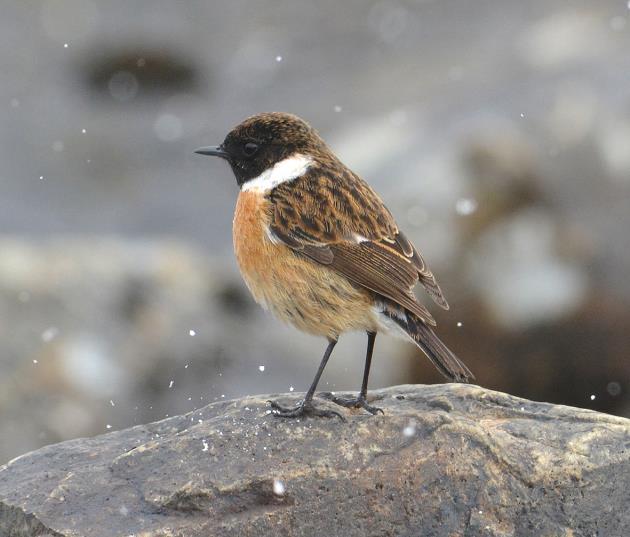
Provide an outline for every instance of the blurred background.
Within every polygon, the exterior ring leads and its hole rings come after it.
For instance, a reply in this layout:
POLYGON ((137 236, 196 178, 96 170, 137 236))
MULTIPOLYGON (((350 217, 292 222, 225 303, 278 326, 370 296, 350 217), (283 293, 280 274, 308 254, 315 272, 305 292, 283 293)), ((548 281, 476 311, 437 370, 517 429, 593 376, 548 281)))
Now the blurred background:
MULTIPOLYGON (((240 278, 231 249, 231 219, 238 187, 225 163, 192 154, 197 146, 220 143, 230 128, 252 113, 275 110, 297 113, 316 126, 340 157, 374 186, 434 269, 452 307, 448 313, 434 308, 441 337, 468 363, 481 385, 525 397, 630 416, 630 241, 630 5, 624 0, 423 0, 249 2, 44 0, 36 2, 4 1, 0 30, 0 462, 49 443, 144 423, 245 394, 307 389, 326 343, 283 326, 254 304, 240 278)), ((400 383, 443 382, 440 376, 413 345, 383 336, 377 342, 370 388, 400 383)), ((365 337, 359 333, 341 339, 320 388, 356 391, 362 377, 365 337)))

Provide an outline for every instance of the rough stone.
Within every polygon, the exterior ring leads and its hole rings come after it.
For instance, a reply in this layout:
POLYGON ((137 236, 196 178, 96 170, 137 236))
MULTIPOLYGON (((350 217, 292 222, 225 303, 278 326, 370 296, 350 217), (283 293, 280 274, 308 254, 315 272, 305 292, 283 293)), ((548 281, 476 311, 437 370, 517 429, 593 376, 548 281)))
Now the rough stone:
MULTIPOLYGON (((218 402, 192 413, 104 435, 52 445, 19 457, 0 469, 0 535, 12 537, 38 535, 71 536, 183 536, 233 535, 454 536, 623 536, 630 532, 630 420, 581 409, 533 402, 469 385, 399 386, 373 392, 370 398, 384 409, 384 415, 370 416, 358 411, 345 411, 346 422, 335 419, 280 420, 269 414, 266 395, 218 402)), ((281 400, 298 400, 299 394, 283 394, 281 400)))

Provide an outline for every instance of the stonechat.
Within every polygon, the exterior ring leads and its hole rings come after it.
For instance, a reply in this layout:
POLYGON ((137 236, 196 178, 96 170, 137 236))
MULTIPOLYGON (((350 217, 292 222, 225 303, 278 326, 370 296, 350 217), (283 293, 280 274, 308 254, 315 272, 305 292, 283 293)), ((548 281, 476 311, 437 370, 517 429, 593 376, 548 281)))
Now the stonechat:
POLYGON ((220 157, 229 163, 240 188, 233 223, 233 244, 240 271, 255 300, 282 320, 308 333, 328 338, 328 345, 314 379, 303 400, 296 407, 286 407, 271 401, 273 413, 280 417, 317 416, 341 416, 336 412, 315 407, 313 397, 319 380, 340 334, 354 330, 366 331, 368 339, 363 379, 358 398, 345 398, 324 394, 327 398, 344 407, 360 407, 373 414, 381 410, 366 401, 369 374, 376 334, 381 332, 401 335, 416 344, 448 380, 466 383, 475 377, 434 333, 435 320, 425 306, 416 300, 413 289, 419 282, 437 305, 448 310, 448 304, 433 274, 420 254, 399 228, 392 215, 372 188, 341 162, 312 127, 296 116, 285 113, 261 113, 245 120, 230 131, 221 145, 200 148, 195 153, 220 157))

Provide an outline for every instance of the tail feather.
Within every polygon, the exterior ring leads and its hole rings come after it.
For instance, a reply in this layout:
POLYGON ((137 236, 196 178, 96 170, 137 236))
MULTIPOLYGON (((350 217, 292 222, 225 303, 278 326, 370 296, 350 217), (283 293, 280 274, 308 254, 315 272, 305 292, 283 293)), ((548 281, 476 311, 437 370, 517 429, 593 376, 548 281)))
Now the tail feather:
POLYGON ((397 324, 414 342, 426 355, 440 372, 450 381, 467 383, 474 379, 475 377, 465 364, 442 342, 431 328, 411 313, 406 312, 402 315, 398 312, 388 311, 386 308, 382 313, 397 324))

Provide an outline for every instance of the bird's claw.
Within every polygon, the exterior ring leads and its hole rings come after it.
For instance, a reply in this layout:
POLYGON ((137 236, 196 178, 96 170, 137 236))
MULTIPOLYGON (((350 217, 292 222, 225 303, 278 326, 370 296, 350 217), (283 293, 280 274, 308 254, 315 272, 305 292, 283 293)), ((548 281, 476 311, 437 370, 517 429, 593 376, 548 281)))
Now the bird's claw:
POLYGON ((331 418, 336 417, 345 422, 345 418, 339 413, 335 411, 318 408, 313 405, 312 401, 305 401, 301 400, 295 407, 285 407, 274 401, 268 401, 271 407, 273 416, 284 418, 313 417, 322 417, 331 418))
POLYGON ((384 411, 380 408, 368 404, 366 398, 361 396, 355 397, 354 398, 337 396, 329 392, 323 392, 318 395, 338 405, 348 408, 362 408, 371 414, 374 415, 378 413, 384 414, 384 411))

